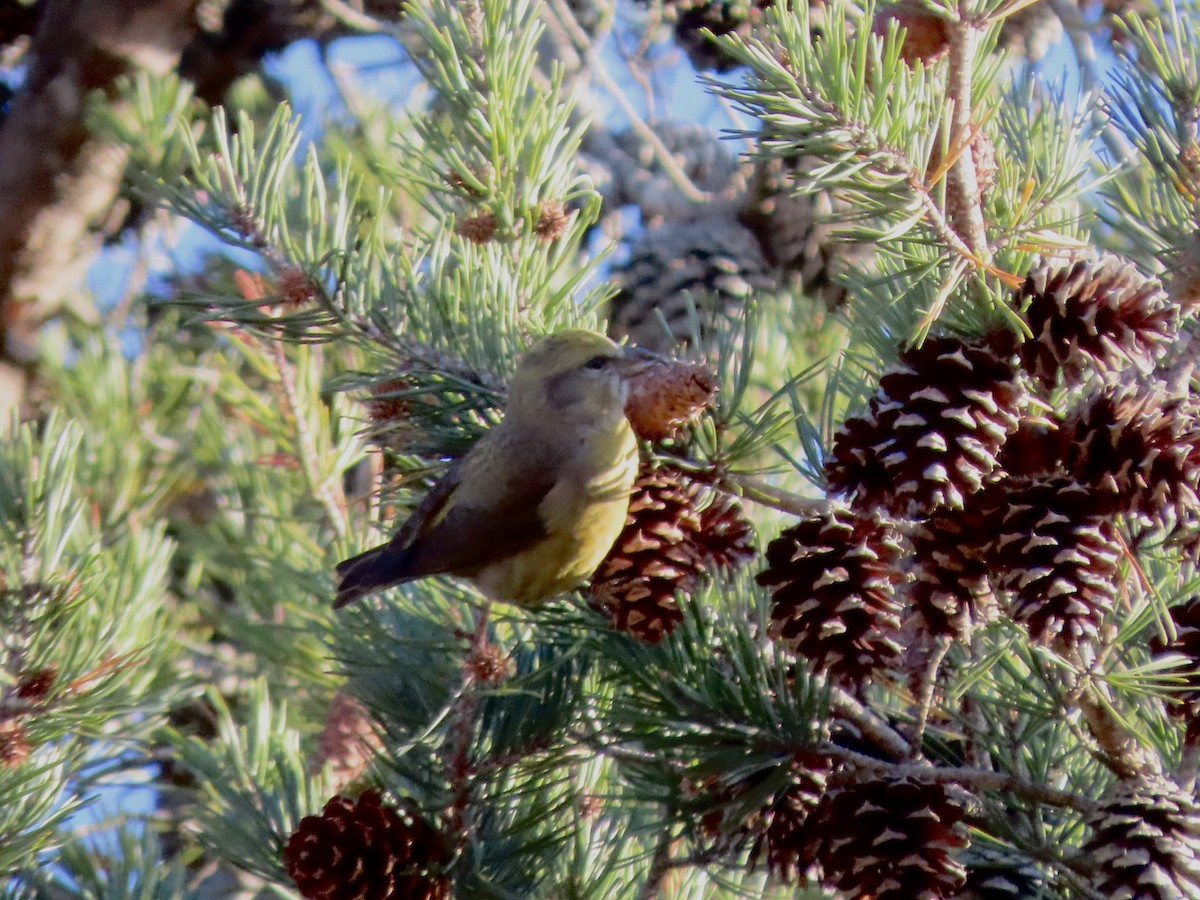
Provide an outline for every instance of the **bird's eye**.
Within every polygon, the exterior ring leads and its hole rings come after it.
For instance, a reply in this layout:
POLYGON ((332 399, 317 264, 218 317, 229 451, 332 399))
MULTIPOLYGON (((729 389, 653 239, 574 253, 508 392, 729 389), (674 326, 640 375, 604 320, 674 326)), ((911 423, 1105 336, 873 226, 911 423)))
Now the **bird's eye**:
POLYGON ((610 361, 609 357, 602 355, 598 355, 589 360, 585 365, 585 368, 595 370, 599 370, 605 368, 610 361))

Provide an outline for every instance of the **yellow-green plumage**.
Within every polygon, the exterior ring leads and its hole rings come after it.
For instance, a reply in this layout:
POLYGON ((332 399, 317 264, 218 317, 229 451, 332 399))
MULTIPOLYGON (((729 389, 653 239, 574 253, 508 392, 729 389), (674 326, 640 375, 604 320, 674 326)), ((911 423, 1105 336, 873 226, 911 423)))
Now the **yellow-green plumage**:
POLYGON ((489 596, 527 606, 575 588, 595 570, 621 532, 638 463, 636 440, 624 413, 626 391, 622 375, 636 363, 608 338, 591 331, 571 330, 543 338, 522 358, 513 381, 504 420, 489 432, 446 474, 388 543, 341 563, 337 606, 398 583, 434 574, 453 574, 470 578, 489 596))

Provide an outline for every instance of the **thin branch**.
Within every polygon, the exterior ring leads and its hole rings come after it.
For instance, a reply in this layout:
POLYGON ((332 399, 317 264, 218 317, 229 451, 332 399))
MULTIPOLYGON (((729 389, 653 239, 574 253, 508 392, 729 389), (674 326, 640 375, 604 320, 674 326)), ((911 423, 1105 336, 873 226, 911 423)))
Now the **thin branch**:
POLYGON ((731 474, 728 479, 737 486, 742 497, 746 499, 777 510, 799 516, 808 516, 827 510, 831 504, 827 498, 809 498, 777 488, 759 479, 746 475, 731 474))
POLYGON ((834 744, 821 744, 819 752, 852 765, 858 769, 895 778, 911 778, 932 783, 954 784, 976 791, 1001 791, 1010 793, 1029 801, 1073 810, 1087 817, 1096 813, 1099 803, 1080 795, 1051 788, 1041 783, 1030 781, 1009 774, 963 767, 934 766, 926 762, 904 763, 893 763, 840 747, 834 744))
POLYGON ((661 895, 664 881, 671 870, 670 848, 673 839, 672 834, 672 828, 668 827, 661 830, 652 856, 646 879, 637 895, 638 900, 654 900, 661 895))

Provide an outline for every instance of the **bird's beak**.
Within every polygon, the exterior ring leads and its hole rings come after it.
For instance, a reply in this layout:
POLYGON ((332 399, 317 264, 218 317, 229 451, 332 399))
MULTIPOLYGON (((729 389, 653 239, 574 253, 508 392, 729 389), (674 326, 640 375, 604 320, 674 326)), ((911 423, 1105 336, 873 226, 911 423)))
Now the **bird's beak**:
POLYGON ((656 366, 669 364, 670 360, 663 356, 635 345, 623 345, 622 350, 622 356, 617 363, 617 368, 623 378, 634 378, 656 366))

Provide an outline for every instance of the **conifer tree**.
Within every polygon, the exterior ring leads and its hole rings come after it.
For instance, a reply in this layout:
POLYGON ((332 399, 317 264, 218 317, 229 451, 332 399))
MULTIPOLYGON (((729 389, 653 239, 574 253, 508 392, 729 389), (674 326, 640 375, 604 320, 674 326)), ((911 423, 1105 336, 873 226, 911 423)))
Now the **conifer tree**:
POLYGON ((909 2, 591 4, 526 0, 409 0, 399 16, 329 0, 346 21, 395 34, 427 95, 389 109, 344 88, 355 125, 328 124, 314 141, 291 106, 249 89, 212 108, 181 78, 126 77, 122 103, 94 105, 90 127, 129 148, 130 189, 165 227, 190 221, 213 245, 201 268, 129 291, 117 308, 48 329, 36 395, 0 439, 0 864, 5 897, 559 898, 563 897, 1200 898, 1197 554, 1200 547, 1200 411, 1194 391, 1194 317, 1200 294, 1200 6, 1191 0, 1135 11, 980 0, 909 2), (423 578, 334 612, 335 563, 387 538, 452 462, 500 418, 516 360, 535 337, 573 326, 600 329, 663 354, 632 388, 628 411, 642 446, 625 528, 586 588, 536 608, 492 607, 465 581, 423 578), (728 142, 699 125, 642 118, 604 66, 614 16, 634 16, 648 43, 666 20, 709 91, 741 117, 728 142), (1076 95, 1037 76, 1046 18, 1062 25, 1083 63, 1112 58, 1093 92, 1076 95), (586 87, 622 96, 628 129, 602 117, 586 87), (623 206, 642 216, 607 259, 623 206))

